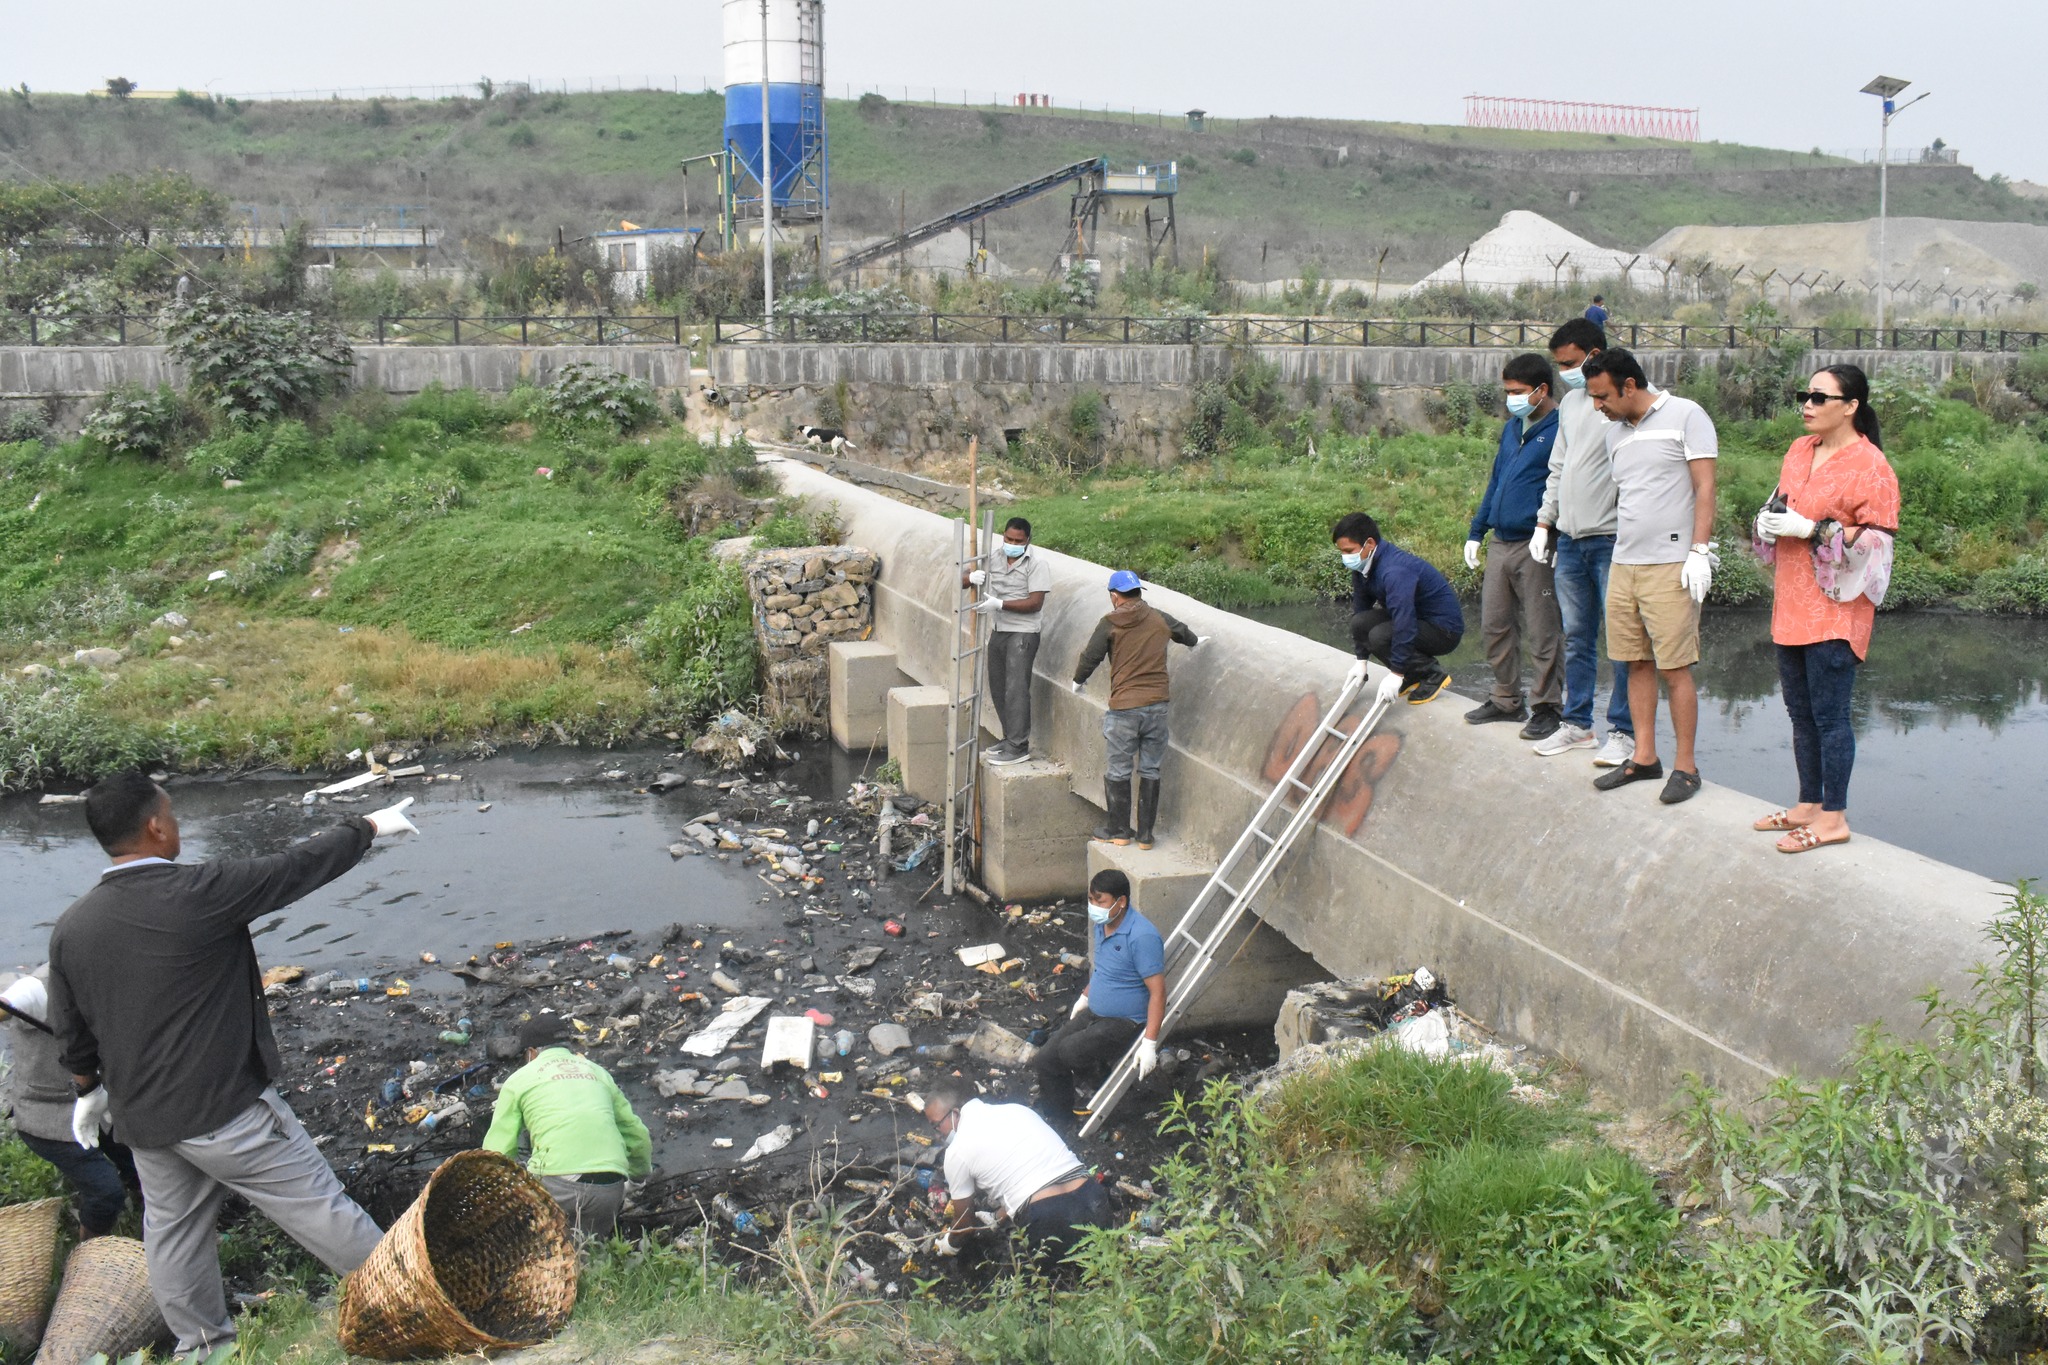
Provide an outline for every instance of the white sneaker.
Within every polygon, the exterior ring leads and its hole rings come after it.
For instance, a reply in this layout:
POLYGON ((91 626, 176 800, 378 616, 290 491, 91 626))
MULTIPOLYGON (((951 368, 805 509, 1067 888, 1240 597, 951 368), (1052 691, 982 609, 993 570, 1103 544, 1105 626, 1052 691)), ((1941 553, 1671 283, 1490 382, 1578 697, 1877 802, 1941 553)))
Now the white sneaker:
POLYGON ((1621 766, 1633 757, 1635 746, 1633 737, 1618 731, 1610 731, 1605 741, 1600 747, 1594 759, 1595 766, 1611 768, 1621 766))
POLYGON ((1533 752, 1538 756, 1553 756, 1577 749, 1592 749, 1597 747, 1597 743, 1590 729, 1564 723, 1549 735, 1533 744, 1533 752))

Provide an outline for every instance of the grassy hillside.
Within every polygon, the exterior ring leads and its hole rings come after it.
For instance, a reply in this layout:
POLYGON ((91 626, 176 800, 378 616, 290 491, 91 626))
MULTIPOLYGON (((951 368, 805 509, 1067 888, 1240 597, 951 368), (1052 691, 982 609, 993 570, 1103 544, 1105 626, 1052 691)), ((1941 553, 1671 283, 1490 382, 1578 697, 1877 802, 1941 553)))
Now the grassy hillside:
MULTIPOLYGON (((1086 155, 1104 154, 1121 163, 1178 158, 1183 173, 1179 214, 1184 252, 1217 251, 1237 278, 1283 277, 1314 261, 1328 274, 1362 276, 1385 246, 1389 281, 1419 277, 1513 208, 1535 209, 1599 241, 1636 249, 1676 224, 1792 222, 1866 217, 1874 207, 1875 185, 1829 164, 1806 154, 1710 143, 1693 147, 1695 175, 1629 176, 1494 168, 1459 159, 1476 152, 1608 152, 1670 145, 1606 137, 1408 125, 1289 120, 1214 122, 1206 133, 1088 118, 1070 111, 1008 111, 830 101, 836 230, 879 234, 906 217, 913 222, 1086 155)), ((41 95, 0 100, 0 175, 82 179, 159 167, 185 170, 231 198, 349 222, 380 205, 417 204, 460 237, 578 235, 632 221, 674 223, 707 219, 713 188, 702 170, 685 181, 676 162, 718 146, 722 95, 611 92, 430 101, 315 102, 220 105, 41 95)), ((1914 174, 1893 177, 1894 213, 2048 222, 2048 203, 2025 201, 1993 181, 1914 174)), ((1065 228, 1066 198, 1055 193, 997 219, 991 236, 998 255, 1026 269, 1046 263, 1065 228)))

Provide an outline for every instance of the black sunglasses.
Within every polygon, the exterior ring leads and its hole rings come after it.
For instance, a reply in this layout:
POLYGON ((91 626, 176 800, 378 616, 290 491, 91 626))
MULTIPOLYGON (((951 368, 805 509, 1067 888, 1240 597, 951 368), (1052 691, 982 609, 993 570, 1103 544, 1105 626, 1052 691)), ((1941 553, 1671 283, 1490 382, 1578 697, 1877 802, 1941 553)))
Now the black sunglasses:
POLYGON ((1820 391, 1809 391, 1805 392, 1795 392, 1790 396, 1796 405, 1803 406, 1810 404, 1824 405, 1829 401, 1850 401, 1845 395, 1828 393, 1820 391))

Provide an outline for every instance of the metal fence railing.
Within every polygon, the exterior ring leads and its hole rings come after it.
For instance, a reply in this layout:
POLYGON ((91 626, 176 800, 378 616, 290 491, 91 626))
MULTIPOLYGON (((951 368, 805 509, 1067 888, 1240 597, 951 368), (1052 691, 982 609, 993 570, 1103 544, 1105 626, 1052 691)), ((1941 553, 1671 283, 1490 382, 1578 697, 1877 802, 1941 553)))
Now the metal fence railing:
MULTIPOLYGON (((1380 320, 1334 318, 1067 316, 912 313, 781 315, 771 324, 761 316, 716 316, 709 337, 716 344, 888 342, 1140 344, 1544 349, 1556 326, 1552 321, 1380 320)), ((1771 326, 1627 322, 1608 325, 1609 343, 1635 349, 1719 349, 1803 342, 1817 350, 1881 349, 1999 353, 2048 345, 2048 331, 1914 326, 1887 327, 1771 326)))
MULTIPOLYGON (((340 324, 349 342, 381 345, 681 345, 706 339, 716 344, 827 343, 1068 344, 1545 349, 1553 322, 1259 317, 890 313, 833 313, 763 316, 717 316, 707 325, 672 315, 407 315, 345 320, 340 324)), ((1992 328, 1775 326, 1622 322, 1608 325, 1609 343, 1634 349, 1683 350, 1735 348, 1802 342, 1817 350, 1900 350, 1987 353, 2032 349, 2048 344, 2048 331, 1992 328)), ((42 316, 0 313, 0 345, 61 346, 158 345, 168 340, 158 318, 136 315, 42 316)))

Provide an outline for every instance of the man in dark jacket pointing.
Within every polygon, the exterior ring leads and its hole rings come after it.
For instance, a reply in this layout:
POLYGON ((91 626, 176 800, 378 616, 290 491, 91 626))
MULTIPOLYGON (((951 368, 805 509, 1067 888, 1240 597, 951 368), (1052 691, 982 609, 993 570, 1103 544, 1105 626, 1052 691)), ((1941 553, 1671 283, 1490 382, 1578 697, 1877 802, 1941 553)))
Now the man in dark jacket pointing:
POLYGON ((144 1235, 152 1291, 183 1352, 210 1350, 236 1335, 219 1272, 215 1220, 228 1193, 239 1193, 338 1274, 353 1270, 382 1236, 371 1218, 347 1196, 324 1158, 273 1086, 280 1070, 249 925, 353 868, 377 837, 412 829, 401 804, 342 824, 271 857, 179 865, 180 831, 167 794, 144 775, 132 772, 108 778, 86 793, 87 822, 112 861, 97 884, 61 915, 50 938, 50 1020, 77 1093, 71 1128, 81 1147, 97 1145, 101 1123, 110 1116, 133 1151, 145 1198, 144 1235))

